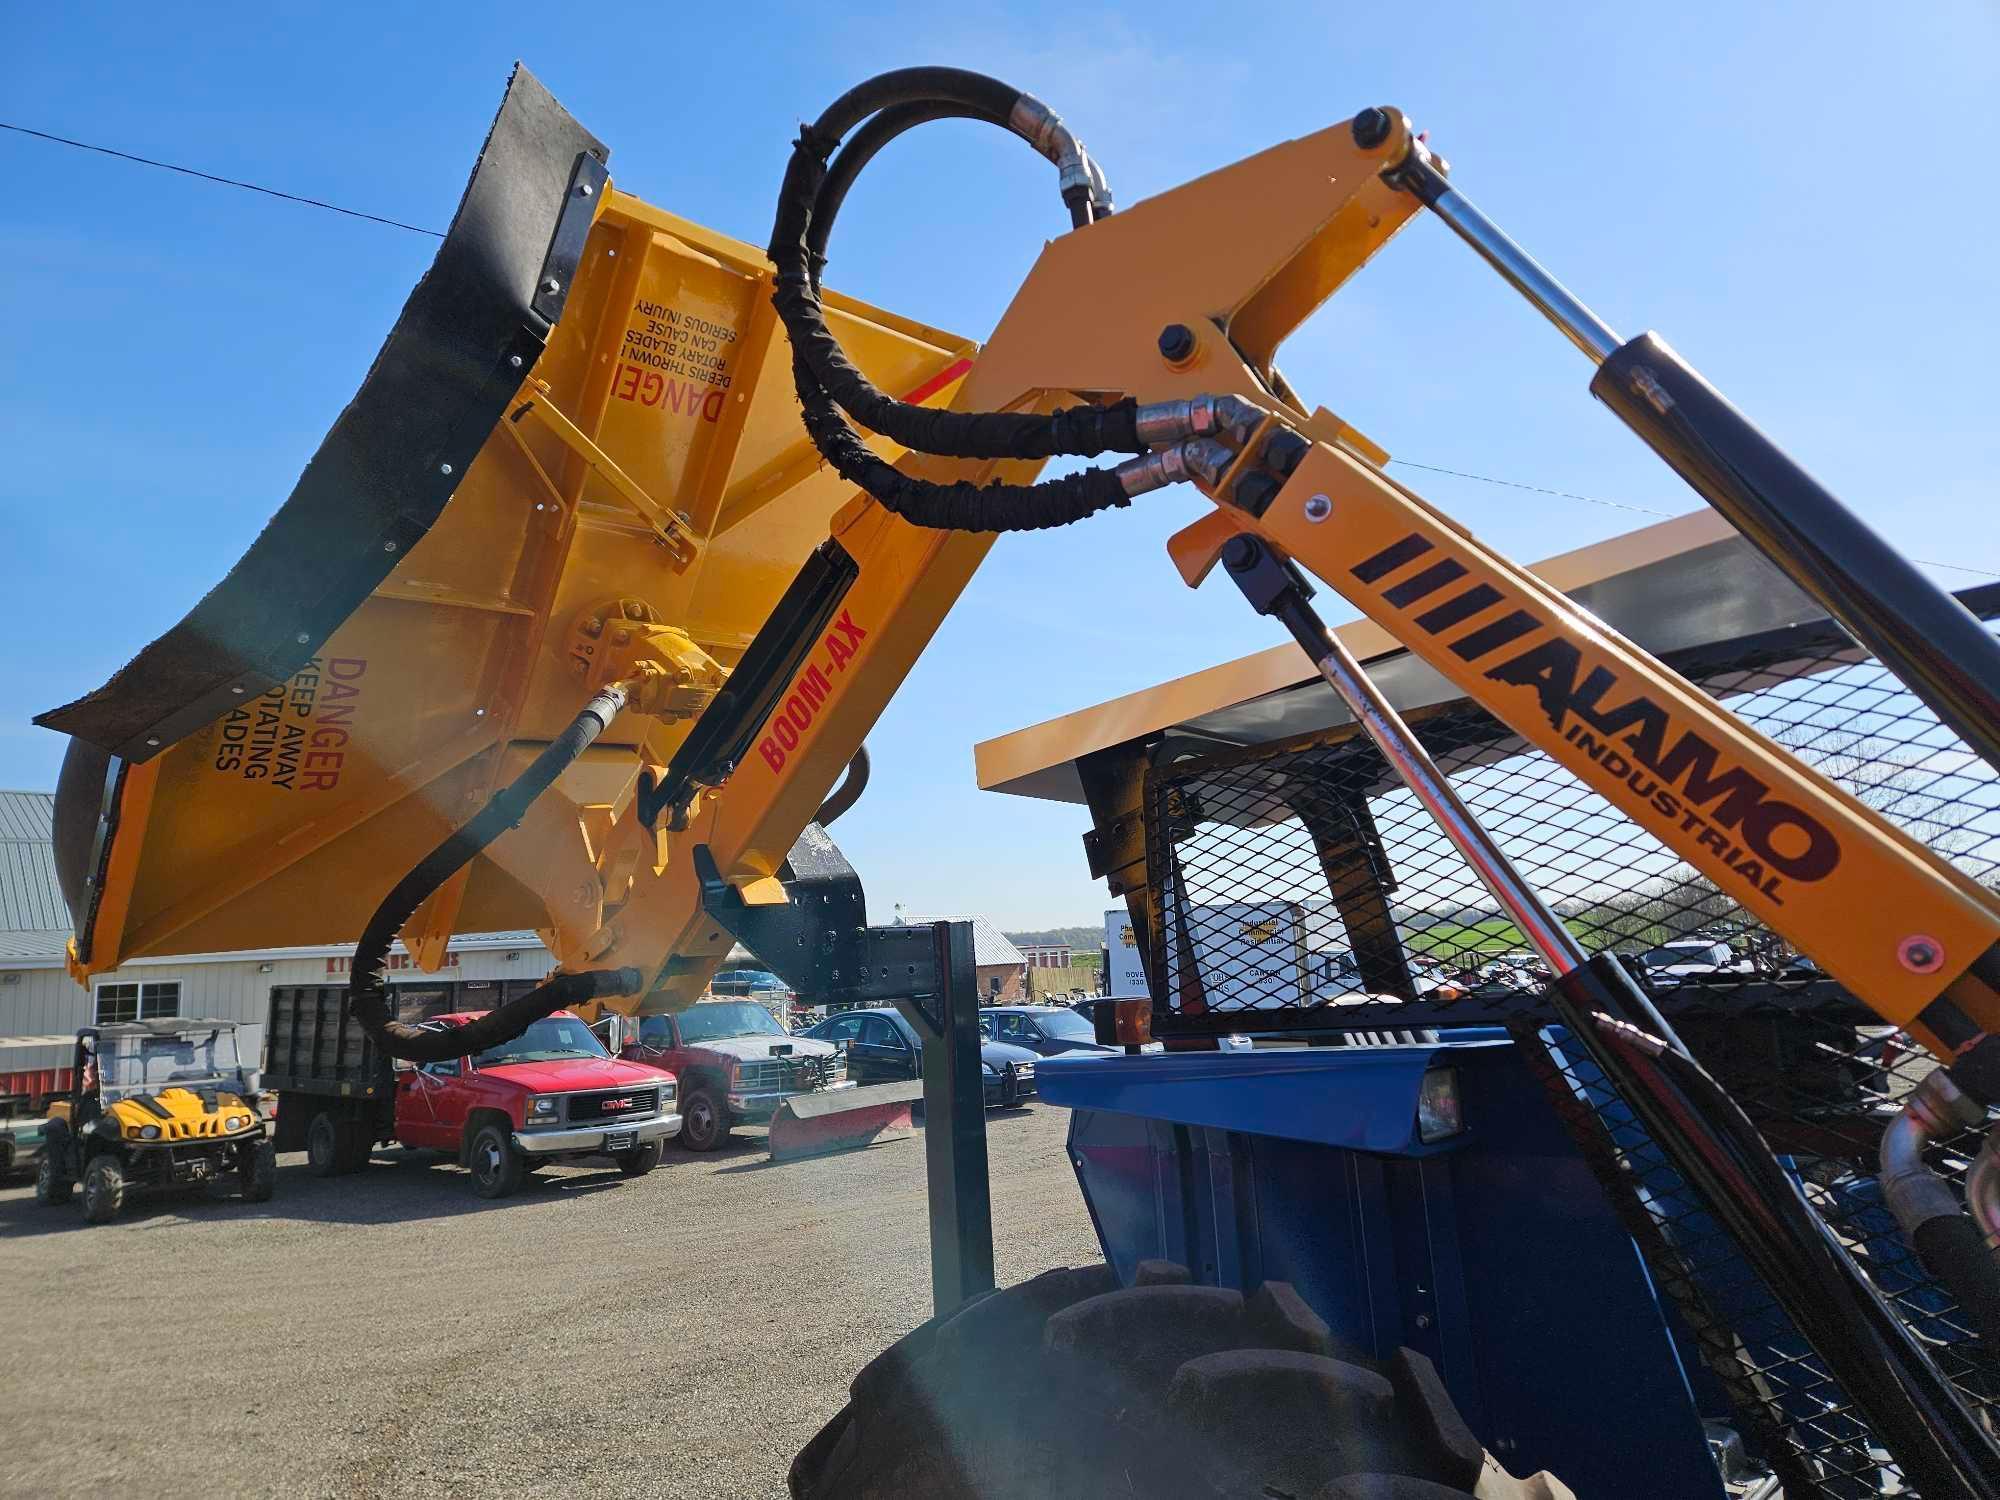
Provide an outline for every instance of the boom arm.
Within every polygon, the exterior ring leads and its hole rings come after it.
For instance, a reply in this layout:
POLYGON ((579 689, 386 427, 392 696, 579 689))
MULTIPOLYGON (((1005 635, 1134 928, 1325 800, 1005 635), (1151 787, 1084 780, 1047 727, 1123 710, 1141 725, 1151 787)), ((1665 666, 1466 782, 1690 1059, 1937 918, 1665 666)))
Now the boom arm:
MULTIPOLYGON (((1394 115, 1392 135, 1363 148, 1348 124, 1279 147, 1051 243, 959 392, 958 408, 1048 410, 1079 393, 1150 401, 1235 394, 1274 414, 1246 443, 1206 451, 1216 513, 1175 540, 1176 557, 1189 583, 1198 583, 1230 535, 1253 532, 1327 582, 1523 737, 1549 753, 1808 953, 1859 997, 1944 1055, 2000 1022, 2000 999, 1979 972, 2000 936, 2000 913, 1989 893, 1538 580, 1485 548, 1380 469, 1386 455, 1325 411, 1306 413, 1270 361, 1278 342, 1388 239, 1418 205, 1381 176, 1405 125, 1394 115), (1192 346, 1164 351, 1161 330, 1179 328, 1192 346)), ((784 899, 776 876, 785 854, 977 566, 991 535, 917 529, 863 496, 839 514, 817 567, 842 575, 820 617, 771 619, 765 633, 791 672, 715 712, 746 752, 721 786, 695 795, 657 836, 657 857, 591 948, 591 964, 647 968, 653 984, 616 1006, 676 1005, 694 997, 730 938, 704 915, 690 850, 704 844, 722 877, 754 904, 784 899)), ((904 467, 926 479, 986 478, 994 467, 911 458, 904 467)))

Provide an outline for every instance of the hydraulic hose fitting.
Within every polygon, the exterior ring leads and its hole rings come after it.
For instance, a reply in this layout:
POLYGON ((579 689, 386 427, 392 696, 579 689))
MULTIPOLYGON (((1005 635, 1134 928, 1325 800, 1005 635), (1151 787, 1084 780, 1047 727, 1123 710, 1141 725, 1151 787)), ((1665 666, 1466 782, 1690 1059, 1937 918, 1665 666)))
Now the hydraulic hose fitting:
POLYGON ((1250 401, 1231 395, 1205 395, 1185 400, 1142 404, 1136 409, 1135 426, 1139 439, 1154 448, 1181 443, 1189 438, 1224 437, 1240 448, 1269 413, 1250 401))
POLYGON ((1133 497, 1193 478, 1183 447, 1177 446, 1162 449, 1121 463, 1113 470, 1127 497, 1133 497))
POLYGON ((1179 450, 1191 478, 1205 489, 1211 489, 1220 483, 1223 476, 1237 461, 1238 451, 1212 438, 1197 438, 1184 443, 1179 450))
POLYGON ((1103 173, 1089 157, 1083 145, 1051 109, 1032 95, 1024 93, 1016 100, 1008 121, 1009 127, 1058 167, 1060 193, 1066 203, 1089 202, 1096 217, 1106 217, 1112 210, 1112 198, 1103 173))
POLYGON ((1960 1206, 1952 1189, 1925 1164, 1922 1152, 1935 1141, 1985 1123, 1986 1109, 1957 1086, 1944 1068, 1937 1068, 1922 1081, 1899 1116, 1884 1131, 1880 1147, 1880 1182, 1882 1197, 1906 1235, 1914 1239, 1919 1228, 1929 1220, 1959 1216, 1960 1206))

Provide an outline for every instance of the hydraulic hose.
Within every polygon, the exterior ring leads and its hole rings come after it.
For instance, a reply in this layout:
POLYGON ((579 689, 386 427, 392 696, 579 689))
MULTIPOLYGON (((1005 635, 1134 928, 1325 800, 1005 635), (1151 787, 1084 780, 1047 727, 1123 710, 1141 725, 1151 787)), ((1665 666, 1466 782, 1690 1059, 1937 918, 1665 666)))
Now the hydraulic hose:
POLYGON ((1006 115, 982 113, 969 106, 941 99, 928 99, 895 106, 878 112, 848 138, 828 167, 816 195, 805 240, 809 267, 815 287, 819 285, 826 260, 825 252, 831 228, 855 180, 885 145, 913 128, 939 119, 954 118, 976 119, 1006 129, 1006 115))
POLYGON ((467 1024, 448 1031, 425 1029, 395 1019, 384 972, 391 942, 423 902, 460 869, 519 821, 529 806, 580 756, 624 706, 628 690, 620 683, 601 690, 515 780, 496 793, 473 819, 441 842, 387 894, 370 919, 354 955, 348 989, 350 1013, 378 1046, 389 1055, 415 1062, 429 1062, 473 1054, 521 1035, 533 1022, 566 1007, 606 995, 633 993, 645 980, 636 968, 560 974, 467 1024))
POLYGON ((824 828, 829 826, 858 802, 868 784, 870 772, 870 761, 865 745, 857 749, 850 761, 843 779, 816 811, 813 821, 824 828))
POLYGON ((945 412, 897 401, 874 387, 847 359, 825 323, 817 285, 831 224, 856 176, 886 143, 918 125, 942 118, 969 118, 1005 125, 1060 161, 1074 214, 1080 182, 1087 220, 1093 181, 1101 180, 1066 129, 1040 102, 992 78, 955 69, 918 68, 883 74, 846 93, 801 132, 786 172, 769 250, 777 272, 773 301, 794 345, 794 371, 808 433, 838 473, 908 520, 945 529, 996 531, 1058 526, 1130 499, 1124 485, 1112 471, 1087 472, 1033 485, 939 485, 905 476, 870 452, 841 416, 842 407, 866 426, 915 451, 957 457, 1037 459, 1064 454, 1089 457, 1108 451, 1144 453, 1134 401, 1041 414, 945 412), (867 121, 830 167, 828 159, 849 130, 867 121))

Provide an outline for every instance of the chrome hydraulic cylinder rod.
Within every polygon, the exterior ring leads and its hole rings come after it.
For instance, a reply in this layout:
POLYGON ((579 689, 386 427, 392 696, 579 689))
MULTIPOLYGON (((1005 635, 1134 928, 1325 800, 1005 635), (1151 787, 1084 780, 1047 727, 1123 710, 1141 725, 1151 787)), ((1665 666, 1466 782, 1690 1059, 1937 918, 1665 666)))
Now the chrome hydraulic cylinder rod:
POLYGON ((1582 966, 1587 956, 1580 943, 1532 888, 1461 799, 1418 738, 1335 633, 1328 629, 1309 603, 1309 585, 1256 538, 1239 535, 1223 550, 1224 567, 1258 612, 1274 616, 1288 628, 1405 786, 1432 818, 1531 945, 1559 978, 1582 966))

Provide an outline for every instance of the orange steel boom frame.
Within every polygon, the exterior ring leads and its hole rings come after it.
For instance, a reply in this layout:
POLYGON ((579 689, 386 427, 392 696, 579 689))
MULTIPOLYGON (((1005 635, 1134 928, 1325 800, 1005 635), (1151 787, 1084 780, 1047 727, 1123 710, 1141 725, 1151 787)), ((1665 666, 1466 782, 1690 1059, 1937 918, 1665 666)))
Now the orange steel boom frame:
MULTIPOLYGON (((1380 175, 1409 145, 1406 122, 1394 114, 1388 138, 1364 149, 1345 124, 1281 145, 1051 242, 954 396, 958 410, 1046 410, 1083 400, 1240 395, 1275 415, 1209 492, 1218 509, 1175 539, 1173 556, 1187 582, 1199 583, 1230 536, 1251 531, 1326 582, 1516 732, 1569 769, 1805 951, 1881 1015, 1943 1052, 1922 1013, 1947 995, 1981 1032, 2000 1028, 2000 995, 1968 970, 2000 940, 2000 907, 1986 891, 1524 570, 1501 558, 1381 471, 1388 455, 1327 410, 1307 408, 1273 363, 1278 344, 1382 247, 1422 206, 1380 175), (1310 449, 1268 505, 1239 504, 1234 487, 1279 426, 1311 439, 1310 449), (1159 330, 1176 323, 1194 332, 1193 347, 1171 362, 1160 353, 1159 330)), ((859 495, 833 515, 829 532, 857 572, 740 764, 655 828, 628 787, 602 810, 595 865, 619 876, 579 921, 557 890, 541 889, 557 954, 566 969, 636 967, 651 978, 642 991, 602 1002, 623 1012, 679 1007, 698 996, 732 940, 705 910, 692 851, 704 845, 721 877, 753 906, 786 901, 779 871, 794 843, 983 559, 993 536, 925 530, 859 495)), ((900 467, 930 479, 1032 478, 1034 463, 972 463, 909 455, 900 467)), ((533 823, 496 845, 519 880, 534 885, 533 823)), ((124 796, 146 797, 150 778, 135 774, 124 796)), ((659 741, 640 738, 641 758, 655 759, 659 741)), ((697 535, 715 528, 714 514, 695 517, 697 535)))

